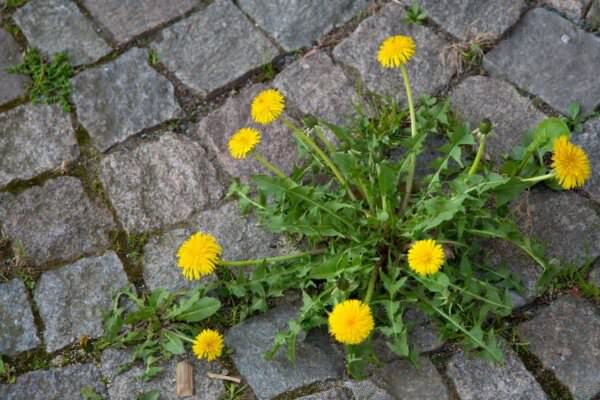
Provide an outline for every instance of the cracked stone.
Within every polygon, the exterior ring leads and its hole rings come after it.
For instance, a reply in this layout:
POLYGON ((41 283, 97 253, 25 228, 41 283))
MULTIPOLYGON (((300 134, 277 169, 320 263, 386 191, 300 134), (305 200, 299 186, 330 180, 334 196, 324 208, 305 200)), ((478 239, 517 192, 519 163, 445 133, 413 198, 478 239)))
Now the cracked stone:
POLYGON ((10 34, 4 30, 0 28, 0 105, 10 101, 24 94, 31 79, 23 75, 10 73, 5 69, 15 66, 22 62, 22 56, 19 46, 10 34))
POLYGON ((33 178, 42 173, 59 167, 63 164, 76 160, 79 156, 79 149, 71 123, 68 115, 56 106, 27 104, 0 114, 0 188, 16 180, 27 180, 33 178))
POLYGON ((0 283, 0 325, 2 328, 0 331, 0 354, 15 355, 20 352, 32 349, 38 346, 41 342, 37 335, 37 331, 34 321, 26 289, 22 281, 15 279, 4 283, 0 283))
POLYGON ((112 146, 145 129, 153 127, 178 115, 180 109, 174 96, 174 87, 169 81, 148 65, 148 50, 133 48, 112 62, 80 73, 73 80, 73 100, 76 106, 78 118, 91 137, 92 144, 101 151, 105 151, 112 146))
POLYGON ((600 82, 597 78, 597 61, 600 57, 600 38, 581 30, 567 20, 548 10, 538 8, 527 12, 510 36, 485 55, 483 65, 493 76, 503 78, 537 96, 559 111, 566 114, 570 103, 575 101, 581 104, 583 113, 589 113, 600 104, 600 82))
POLYGON ((595 304, 588 300, 570 295, 564 295, 544 309, 534 318, 518 326, 517 330, 521 339, 529 343, 528 349, 539 359, 545 368, 551 369, 559 380, 567 386, 576 400, 589 400, 595 397, 600 391, 600 334, 600 312, 595 304))
POLYGON ((203 148, 197 143, 185 136, 167 132, 156 141, 144 143, 132 150, 122 150, 111 153, 101 161, 100 178, 121 222, 128 232, 149 230, 173 225, 190 217, 194 212, 214 204, 221 198, 224 189, 217 179, 216 172, 203 148))
POLYGON ((412 36, 416 43, 417 52, 407 65, 414 97, 418 98, 422 95, 435 93, 447 86, 455 71, 448 63, 443 62, 440 56, 449 43, 426 27, 418 25, 407 25, 402 22, 405 13, 400 5, 393 3, 388 3, 377 14, 364 20, 352 34, 335 47, 333 53, 335 60, 356 69, 368 89, 382 95, 395 96, 400 99, 405 99, 403 79, 397 69, 386 69, 380 66, 376 58, 377 51, 382 41, 390 36, 399 34, 412 36))
POLYGON ((504 365, 498 365, 474 355, 469 357, 461 350, 451 358, 447 368, 447 373, 454 384, 461 400, 493 400, 500 399, 523 400, 546 400, 547 396, 533 376, 527 370, 518 357, 508 346, 503 345, 504 365))
MULTIPOLYGON (((161 236, 151 238, 144 250, 144 280, 148 288, 152 290, 161 287, 172 291, 197 286, 199 281, 191 281, 184 278, 176 263, 176 254, 179 247, 193 232, 200 231, 214 235, 223 248, 222 259, 227 260, 235 260, 265 257, 279 255, 286 252, 287 246, 283 245, 280 240, 272 234, 260 228, 253 219, 241 215, 237 203, 231 202, 216 209, 204 211, 193 217, 191 222, 192 228, 184 229, 175 229, 161 236)), ((200 281, 215 280, 215 275, 210 275, 200 281)))
POLYGON ((81 392, 84 388, 88 388, 104 399, 108 398, 106 388, 102 381, 100 372, 98 368, 92 364, 75 364, 67 367, 45 370, 39 370, 27 373, 18 377, 15 384, 8 384, 0 385, 0 397, 4 400, 52 400, 56 399, 65 400, 81 400, 82 396, 81 392))
POLYGON ((482 76, 474 76, 466 79, 453 89, 450 95, 451 105, 458 115, 470 124, 471 129, 478 127, 480 122, 485 118, 489 118, 493 122, 494 130, 488 137, 486 144, 486 149, 491 158, 496 164, 500 164, 504 155, 509 155, 514 147, 521 144, 522 138, 527 131, 534 128, 545 118, 544 114, 536 109, 529 100, 521 95, 509 84, 501 80, 482 76))
POLYGON ((233 82, 252 70, 257 68, 273 59, 279 52, 269 41, 243 14, 233 3, 227 0, 216 0, 205 9, 162 31, 159 38, 151 45, 157 52, 160 61, 186 85, 204 95, 233 82))
POLYGON ((355 109, 354 105, 360 102, 353 85, 346 77, 341 68, 335 65, 327 54, 319 51, 319 52, 306 56, 295 62, 288 67, 275 78, 274 85, 285 95, 286 100, 296 105, 303 114, 309 114, 335 124, 341 125, 346 122, 355 109))
POLYGON ((590 0, 542 0, 542 4, 545 4, 555 9, 569 18, 575 21, 580 20, 584 16, 588 3, 589 5, 590 0))
MULTIPOLYGON (((180 398, 176 394, 176 367, 178 360, 173 359, 155 366, 164 368, 163 372, 154 377, 146 383, 141 379, 144 369, 142 365, 136 365, 121 374, 116 373, 120 366, 131 361, 131 353, 120 350, 108 349, 102 353, 101 365, 103 376, 109 381, 108 390, 111 400, 129 400, 149 391, 156 390, 160 393, 160 400, 176 400, 180 398)), ((193 359, 192 361, 193 369, 194 395, 185 398, 192 400, 220 400, 225 394, 225 389, 223 381, 206 377, 207 372, 220 373, 226 373, 218 363, 210 363, 193 359)))
POLYGON ((46 55, 54 55, 64 51, 69 57, 72 64, 79 65, 93 62, 107 54, 112 50, 95 32, 92 24, 79 10, 75 4, 68 0, 34 0, 29 2, 15 12, 13 17, 27 38, 30 46, 40 49, 46 55))
POLYGON ((93 17, 99 21, 112 35, 115 40, 121 44, 130 40, 136 36, 153 29, 159 27, 165 23, 186 13, 201 2, 197 0, 104 0, 100 1, 94 0, 83 0, 83 4, 93 17))
POLYGON ((356 14, 367 7, 369 1, 363 0, 331 0, 327 1, 313 0, 275 0, 266 2, 259 0, 240 0, 239 7, 246 13, 265 31, 269 33, 287 52, 302 47, 309 46, 326 33, 350 20, 356 14))
MULTIPOLYGON (((256 161, 251 158, 240 160, 233 159, 229 153, 228 146, 229 138, 239 129, 246 126, 255 126, 250 116, 250 105, 253 98, 259 92, 268 87, 258 83, 243 91, 239 95, 229 98, 222 107, 214 111, 200 121, 196 136, 215 153, 218 161, 229 175, 240 178, 244 182, 249 182, 252 175, 257 174, 265 174, 265 170, 256 161)), ((260 128, 261 136, 261 142, 257 148, 269 161, 287 173, 291 172, 294 163, 297 159, 297 147, 290 130, 281 122, 281 118, 271 124, 260 128)), ((282 118, 289 118, 285 112, 282 118)))
POLYGON ((0 220, 5 233, 15 245, 20 242, 28 260, 37 265, 58 261, 70 261, 80 256, 99 252, 107 248, 110 243, 108 232, 116 227, 109 212, 90 201, 78 179, 70 177, 61 177, 47 181, 44 185, 30 188, 17 195, 6 193, 0 193, 0 220))
POLYGON ((269 361, 264 358, 264 354, 272 347, 274 336, 278 331, 286 328, 289 319, 297 316, 298 308, 287 305, 282 305, 263 315, 251 318, 231 328, 225 338, 226 345, 236 350, 232 357, 237 369, 260 400, 267 400, 286 392, 315 383, 331 379, 341 378, 343 371, 343 359, 325 335, 311 334, 303 340, 298 340, 296 347, 296 360, 295 365, 290 362, 285 355, 285 351, 279 352, 269 361))
POLYGON ((600 202, 600 122, 600 118, 596 118, 588 121, 584 125, 584 132, 580 134, 572 134, 571 138, 574 143, 582 147, 588 155, 592 172, 591 176, 583 188, 591 197, 595 201, 600 202))
POLYGON ((44 324, 44 339, 47 352, 53 352, 79 340, 83 335, 94 339, 103 335, 103 321, 102 317, 110 308, 112 297, 116 292, 127 285, 128 281, 120 260, 113 251, 108 251, 102 256, 85 258, 59 269, 43 273, 35 289, 34 298, 44 324))

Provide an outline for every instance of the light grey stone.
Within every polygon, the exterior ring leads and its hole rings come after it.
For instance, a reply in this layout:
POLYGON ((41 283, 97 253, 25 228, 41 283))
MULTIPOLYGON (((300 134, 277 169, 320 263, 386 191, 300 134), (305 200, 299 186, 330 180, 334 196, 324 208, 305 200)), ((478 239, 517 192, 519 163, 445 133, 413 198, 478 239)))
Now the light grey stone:
POLYGON ((109 212, 90 201, 84 192, 80 181, 71 177, 61 177, 47 181, 44 185, 30 188, 17 195, 0 192, 0 220, 5 233, 11 240, 13 245, 22 244, 27 259, 37 265, 55 261, 70 261, 81 256, 99 252, 107 248, 110 242, 108 232, 116 227, 109 212))
MULTIPOLYGON (((109 381, 108 390, 111 400, 128 400, 136 398, 141 394, 154 390, 159 391, 161 400, 176 400, 180 398, 176 394, 176 368, 177 360, 173 359, 156 366, 163 368, 162 372, 147 382, 140 379, 144 371, 143 366, 135 364, 128 370, 118 374, 119 367, 131 361, 131 353, 121 350, 110 349, 103 352, 101 361, 103 377, 109 381)), ((220 400, 225 393, 223 381, 206 377, 207 372, 220 373, 225 373, 218 363, 210 363, 193 359, 192 363, 193 369, 194 395, 184 398, 192 400, 220 400)))
POLYGON ((144 231, 173 225, 186 219, 194 212, 214 204, 220 199, 223 193, 223 186, 217 181, 216 172, 203 148, 195 142, 187 137, 169 132, 163 135, 156 141, 144 143, 132 150, 123 150, 114 152, 104 158, 101 162, 100 178, 121 222, 127 231, 144 231))
POLYGON ((600 289, 600 267, 596 266, 597 267, 593 268, 589 275, 589 282, 593 284, 600 289))
POLYGON ((352 396, 345 388, 336 387, 327 390, 297 398, 296 400, 355 400, 352 396))
POLYGON ((37 335, 37 330, 35 326, 30 304, 27 295, 26 289, 22 281, 15 279, 4 283, 0 283, 0 325, 2 328, 0 331, 0 354, 15 355, 20 352, 32 349, 38 346, 41 342, 37 335))
POLYGON ((201 12, 195 14, 162 31, 161 36, 152 46, 157 51, 160 61, 186 85, 200 93, 207 93, 231 83, 261 65, 270 62, 279 52, 259 30, 255 28, 236 6, 230 0, 216 0, 201 12))
POLYGON ((95 147, 103 151, 137 133, 144 129, 152 127, 177 116, 180 110, 174 96, 174 88, 171 83, 148 65, 148 51, 140 48, 133 48, 115 60, 108 64, 84 71, 76 76, 73 81, 73 98, 80 122, 88 132, 95 147))
POLYGON ((198 0, 104 0, 100 1, 94 0, 83 0, 83 4, 93 17, 99 21, 112 35, 115 40, 121 44, 130 40, 136 36, 160 26, 167 22, 184 14, 191 10, 195 6, 202 3, 198 0))
MULTIPOLYGON (((222 107, 214 111, 200 121, 197 133, 197 137, 216 154, 216 158, 230 176, 239 178, 244 182, 249 182, 251 175, 268 173, 261 165, 250 157, 242 160, 233 159, 230 154, 228 148, 229 139, 238 129, 249 126, 255 126, 250 116, 250 107, 253 97, 268 87, 259 83, 243 91, 237 96, 229 98, 222 107)), ((256 149, 268 160, 286 173, 290 173, 297 158, 296 144, 289 129, 281 122, 282 118, 289 118, 285 112, 283 116, 269 125, 258 127, 261 134, 261 142, 256 149)))
POLYGON ((577 21, 583 18, 585 12, 590 1, 591 0, 542 0, 542 3, 555 9, 569 18, 575 21, 577 21))
POLYGON ((517 331, 521 339, 530 344, 528 349, 540 360, 544 367, 550 369, 561 382, 567 386, 576 400, 589 400, 595 397, 600 391, 600 334, 600 313, 597 306, 588 300, 570 295, 564 295, 544 309, 534 318, 518 326, 517 331))
POLYGON ((303 114, 309 114, 335 124, 341 125, 347 122, 355 110, 355 105, 359 103, 359 98, 353 85, 346 77, 340 67, 334 65, 331 59, 326 53, 320 51, 304 57, 292 64, 277 76, 273 85, 284 94, 286 100, 297 106, 303 114))
POLYGON ((90 63, 109 53, 111 49, 96 33, 93 26, 79 10, 75 3, 68 0, 31 0, 13 14, 13 18, 28 39, 30 45, 39 49, 45 54, 50 56, 62 52, 67 54, 72 64, 77 65, 90 63))
POLYGON ((61 166, 63 162, 67 163, 73 161, 79 157, 79 149, 71 123, 68 115, 56 106, 27 104, 0 114, 0 188, 16 180, 25 180, 33 178, 39 174, 61 166))
POLYGON ((536 109, 529 100, 521 95, 509 84, 501 80, 482 76, 474 76, 466 79, 453 89, 450 95, 451 106, 457 113, 461 117, 470 124, 471 129, 477 128, 484 118, 489 118, 493 124, 494 130, 488 136, 486 143, 486 152, 496 164, 499 164, 505 155, 510 155, 514 147, 520 145, 523 137, 527 131, 536 127, 539 122, 545 118, 544 114, 536 109))
POLYGON ((404 15, 403 9, 398 3, 388 3, 378 13, 364 20, 353 33, 334 48, 333 55, 337 61, 356 69, 368 89, 382 95, 394 96, 400 99, 405 99, 404 85, 400 72, 395 68, 390 69, 384 68, 378 63, 376 55, 380 45, 386 38, 392 35, 409 35, 415 40, 417 50, 415 55, 406 65, 408 70, 414 98, 427 94, 433 94, 444 88, 450 81, 455 71, 448 63, 443 61, 442 54, 449 43, 433 32, 430 28, 419 25, 407 25, 402 22, 404 15))
POLYGON ((397 400, 396 398, 391 396, 388 392, 378 386, 371 380, 367 379, 368 380, 356 381, 352 381, 346 382, 346 386, 350 388, 353 394, 355 400, 397 400))
POLYGON ((264 358, 264 353, 271 349, 274 337, 277 332, 286 328, 288 320, 297 316, 298 308, 286 305, 282 305, 263 315, 251 318, 231 328, 225 337, 225 341, 228 346, 233 348, 235 352, 232 357, 237 369, 260 400, 267 400, 286 392, 314 383, 331 379, 340 378, 343 372, 343 362, 340 355, 323 335, 309 335, 303 340, 299 339, 296 345, 296 361, 293 365, 287 358, 284 351, 280 351, 269 361, 264 358))
POLYGON ((571 136, 572 142, 582 147, 587 154, 590 162, 591 170, 591 176, 582 189, 589 194, 593 200, 600 202, 600 118, 596 118, 588 121, 584 125, 584 132, 580 134, 574 133, 571 136))
POLYGON ((0 397, 4 400, 81 400, 82 396, 81 391, 87 388, 93 391, 104 399, 108 398, 106 388, 101 379, 101 375, 99 369, 92 364, 75 364, 67 367, 45 370, 39 370, 27 373, 18 377, 15 384, 8 384, 0 385, 0 397))
POLYGON ((76 341, 83 336, 94 338, 100 337, 103 333, 103 316, 110 308, 112 297, 116 292, 127 285, 128 281, 120 260, 114 252, 110 251, 101 256, 85 258, 59 269, 43 273, 35 289, 34 298, 44 324, 44 339, 47 352, 52 352, 62 348, 76 341))
POLYGON ((580 103, 585 114, 600 104, 600 82, 597 78, 597 61, 600 57, 600 38, 585 32, 558 15, 545 9, 538 8, 528 12, 508 38, 502 41, 492 50, 484 56, 484 66, 493 76, 507 79, 518 86, 539 97, 560 112, 567 113, 568 105, 574 101, 580 103))
POLYGON ((447 368, 447 374, 453 382, 461 400, 495 400, 500 399, 523 400, 546 400, 547 396, 533 376, 529 373, 518 357, 511 349, 503 345, 504 365, 496 364, 474 355, 468 357, 462 350, 451 358, 447 368))
POLYGON ((16 65, 23 61, 20 49, 16 42, 10 34, 4 30, 0 28, 0 104, 8 102, 24 94, 29 83, 30 79, 24 75, 9 73, 7 69, 16 65))
POLYGON ((368 4, 368 0, 331 0, 327 1, 313 0, 274 0, 270 1, 252 0, 242 0, 238 2, 240 8, 250 16, 263 30, 267 32, 288 52, 298 48, 308 46, 335 27, 339 26, 348 21, 360 11, 365 9, 368 4))

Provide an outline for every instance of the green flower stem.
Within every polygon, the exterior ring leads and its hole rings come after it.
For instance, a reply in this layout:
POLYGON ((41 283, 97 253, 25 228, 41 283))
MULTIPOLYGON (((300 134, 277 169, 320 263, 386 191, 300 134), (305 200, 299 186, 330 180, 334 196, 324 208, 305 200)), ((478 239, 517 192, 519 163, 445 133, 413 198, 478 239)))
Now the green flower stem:
POLYGON ((519 174, 523 168, 524 168, 531 157, 534 153, 534 151, 528 151, 525 155, 514 174, 515 175, 519 174))
MULTIPOLYGON (((416 117, 412 96, 411 88, 408 73, 405 65, 401 65, 400 70, 404 83, 408 103, 411 126, 411 137, 413 138, 417 136, 416 117)), ((409 157, 409 169, 406 184, 405 196, 404 196, 401 209, 405 209, 409 201, 412 189, 416 164, 416 155, 412 152, 409 157)))
POLYGON ((273 173, 277 176, 283 179, 287 180, 290 178, 277 167, 264 158, 260 153, 254 151, 253 155, 254 159, 260 163, 265 168, 273 173))
POLYGON ((373 268, 368 285, 366 293, 364 299, 364 303, 369 304, 372 298, 374 291, 376 281, 378 277, 378 273, 379 269, 377 265, 374 265, 373 268))
POLYGON ((251 259, 235 261, 224 261, 222 260, 218 262, 218 265, 224 267, 237 267, 250 266, 259 264, 264 263, 274 263, 281 262, 312 255, 319 255, 325 253, 327 249, 318 249, 310 251, 293 253, 288 255, 268 257, 256 259, 251 259))
POLYGON ((194 340, 188 337, 182 333, 178 331, 170 331, 172 330, 168 331, 175 336, 190 343, 194 343, 194 340))
POLYGON ((332 143, 331 142, 327 137, 322 129, 318 126, 314 128, 313 128, 316 133, 321 141, 325 145, 327 149, 330 154, 334 153, 336 150, 332 143))
POLYGON ((529 178, 522 178, 521 180, 522 182, 535 183, 549 179, 555 177, 554 171, 551 172, 547 174, 529 178))
POLYGON ((476 172, 483 154, 484 154, 485 148, 485 144, 487 135, 481 135, 480 133, 480 142, 478 150, 474 161, 468 173, 469 176, 474 175, 476 172))

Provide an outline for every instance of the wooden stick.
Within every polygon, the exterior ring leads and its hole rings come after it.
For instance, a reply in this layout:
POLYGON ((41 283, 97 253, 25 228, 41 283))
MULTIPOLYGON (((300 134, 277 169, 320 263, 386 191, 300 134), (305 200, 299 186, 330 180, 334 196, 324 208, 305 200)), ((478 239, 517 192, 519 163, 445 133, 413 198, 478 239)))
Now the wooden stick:
POLYGON ((190 363, 186 361, 182 361, 177 364, 176 369, 176 395, 179 397, 185 397, 193 395, 193 390, 194 386, 193 381, 193 367, 190 363))
POLYGON ((241 379, 236 377, 226 376, 228 375, 217 374, 209 372, 207 372, 207 375, 209 378, 216 379, 224 380, 233 382, 239 384, 241 383, 241 379))

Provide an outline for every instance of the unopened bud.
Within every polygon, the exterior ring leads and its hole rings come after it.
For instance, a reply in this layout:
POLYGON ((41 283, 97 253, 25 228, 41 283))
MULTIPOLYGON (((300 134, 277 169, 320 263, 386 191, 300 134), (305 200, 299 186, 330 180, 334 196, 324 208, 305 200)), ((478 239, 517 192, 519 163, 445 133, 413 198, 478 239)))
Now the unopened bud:
POLYGON ((484 118, 480 123, 479 128, 479 132, 483 135, 487 135, 492 129, 492 123, 489 118, 484 118))

